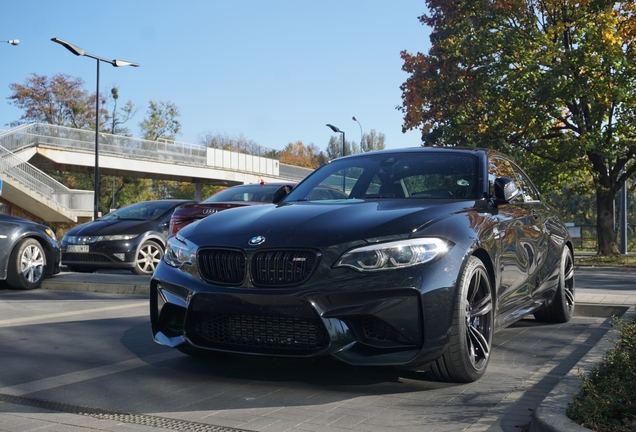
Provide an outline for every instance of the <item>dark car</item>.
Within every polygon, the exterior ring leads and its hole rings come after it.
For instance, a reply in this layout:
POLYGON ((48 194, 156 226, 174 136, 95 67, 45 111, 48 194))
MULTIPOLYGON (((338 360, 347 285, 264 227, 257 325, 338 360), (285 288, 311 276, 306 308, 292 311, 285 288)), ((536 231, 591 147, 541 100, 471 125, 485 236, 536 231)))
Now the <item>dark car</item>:
POLYGON ((12 289, 34 289, 39 287, 45 276, 52 276, 60 272, 60 247, 52 230, 48 226, 21 218, 4 215, 0 215, 0 280, 4 281, 12 289))
POLYGON ((280 204, 234 209, 185 228, 169 240, 166 253, 150 281, 151 324, 155 342, 195 355, 222 352, 305 358, 328 355, 353 365, 391 365, 425 372, 436 379, 454 382, 472 382, 484 375, 491 354, 493 333, 532 313, 538 321, 567 322, 574 311, 574 280, 572 242, 560 215, 544 201, 526 174, 507 156, 487 150, 428 147, 365 153, 337 159, 317 169, 298 185, 280 204), (336 188, 347 194, 348 199, 312 200, 311 195, 320 187, 336 188))
POLYGON ((96 220, 78 226, 68 231, 61 241, 62 262, 70 271, 81 272, 93 272, 98 269, 130 269, 134 274, 145 275, 152 274, 163 255, 171 215, 176 207, 197 202, 192 200, 167 199, 162 200, 139 202, 114 211, 96 220))
POLYGON ((173 213, 170 222, 170 226, 169 230, 170 236, 174 235, 182 228, 196 221, 223 210, 237 207, 259 205, 273 203, 277 203, 281 200, 292 190, 296 183, 290 182, 262 182, 255 184, 249 184, 233 186, 218 192, 200 203, 194 203, 178 207, 173 213))

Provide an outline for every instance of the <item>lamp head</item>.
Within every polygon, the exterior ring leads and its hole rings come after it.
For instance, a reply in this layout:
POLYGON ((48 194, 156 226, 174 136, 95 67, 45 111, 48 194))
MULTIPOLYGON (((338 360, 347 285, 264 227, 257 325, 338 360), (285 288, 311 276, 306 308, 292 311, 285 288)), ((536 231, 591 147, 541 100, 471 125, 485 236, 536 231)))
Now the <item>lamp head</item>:
POLYGON ((14 45, 19 45, 20 41, 18 39, 14 39, 12 40, 7 40, 6 42, 10 44, 16 46, 14 45))
POLYGON ((51 41, 55 42, 62 45, 74 54, 78 56, 83 56, 85 55, 85 51, 81 48, 74 45, 58 38, 52 38, 51 41))
POLYGON ((332 129, 332 131, 337 133, 341 133, 342 132, 338 129, 340 128, 334 127, 336 126, 329 124, 327 124, 325 125, 332 129))
POLYGON ((355 115, 354 117, 353 115, 352 120, 357 121, 357 119, 355 115))
POLYGON ((116 59, 111 62, 111 64, 115 67, 122 67, 127 66, 138 67, 141 65, 139 64, 122 60, 118 60, 116 59))

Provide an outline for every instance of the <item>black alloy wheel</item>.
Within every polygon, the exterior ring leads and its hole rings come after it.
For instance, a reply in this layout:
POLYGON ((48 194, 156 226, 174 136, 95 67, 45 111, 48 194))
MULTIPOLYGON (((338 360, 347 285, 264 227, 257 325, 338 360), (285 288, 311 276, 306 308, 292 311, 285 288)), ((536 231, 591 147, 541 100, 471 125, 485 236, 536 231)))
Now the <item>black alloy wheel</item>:
POLYGON ((490 357, 491 347, 494 330, 494 314, 492 288, 489 275, 482 261, 476 257, 472 256, 468 260, 467 264, 461 276, 458 288, 458 298, 455 305, 449 345, 445 353, 438 359, 430 365, 429 374, 436 379, 445 381, 466 383, 476 381, 485 373, 490 357))

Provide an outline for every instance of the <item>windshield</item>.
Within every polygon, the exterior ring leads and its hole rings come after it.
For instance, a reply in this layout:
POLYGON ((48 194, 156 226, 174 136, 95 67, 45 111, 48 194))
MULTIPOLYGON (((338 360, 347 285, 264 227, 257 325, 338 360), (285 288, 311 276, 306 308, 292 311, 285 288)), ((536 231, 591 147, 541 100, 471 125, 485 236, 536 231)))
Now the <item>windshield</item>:
POLYGON ((394 153, 382 152, 335 160, 317 170, 291 192, 283 201, 308 201, 332 199, 382 199, 386 198, 455 199, 475 199, 477 192, 477 158, 469 153, 433 152, 394 153), (333 192, 327 195, 325 191, 333 192))
POLYGON ((114 219, 119 220, 154 220, 159 218, 176 206, 175 202, 169 201, 153 201, 149 202, 144 202, 136 203, 110 213, 100 218, 103 220, 110 220, 114 219))
POLYGON ((230 201, 273 202, 277 202, 288 193, 292 189, 292 185, 285 185, 252 184, 248 185, 244 185, 231 187, 217 193, 203 201, 204 203, 225 202, 230 201))

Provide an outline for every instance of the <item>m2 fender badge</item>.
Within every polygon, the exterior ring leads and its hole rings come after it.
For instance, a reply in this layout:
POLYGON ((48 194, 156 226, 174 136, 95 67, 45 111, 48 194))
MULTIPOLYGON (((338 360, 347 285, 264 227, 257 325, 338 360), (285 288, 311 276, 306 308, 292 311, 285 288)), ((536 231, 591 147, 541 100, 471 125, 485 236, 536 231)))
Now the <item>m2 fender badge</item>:
POLYGON ((252 246, 263 244, 265 241, 266 240, 264 236, 256 236, 252 238, 248 241, 249 246, 250 245, 254 245, 252 246))

